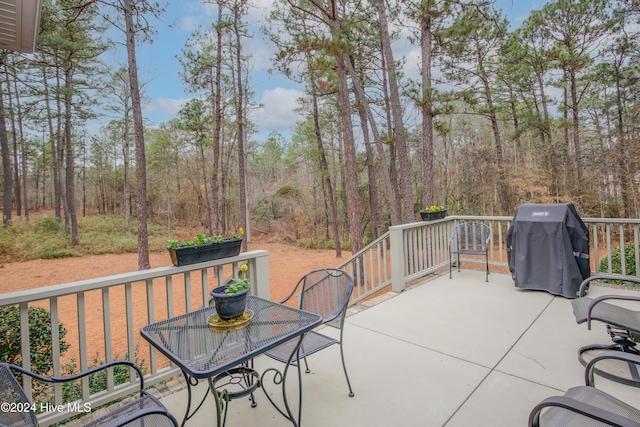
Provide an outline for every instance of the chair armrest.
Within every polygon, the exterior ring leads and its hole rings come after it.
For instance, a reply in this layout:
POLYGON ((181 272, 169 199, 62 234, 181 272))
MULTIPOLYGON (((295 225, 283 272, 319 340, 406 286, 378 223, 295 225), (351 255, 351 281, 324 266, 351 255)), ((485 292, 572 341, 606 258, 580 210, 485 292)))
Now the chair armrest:
POLYGON ((609 274, 596 274, 589 277, 582 282, 579 289, 579 297, 585 296, 586 288, 591 281, 596 280, 614 280, 630 282, 636 283, 640 284, 640 277, 634 276, 621 275, 609 274))
POLYGON ((79 373, 64 377, 45 377, 30 371, 17 365, 4 364, 10 369, 39 380, 50 383, 61 383, 76 380, 81 378, 112 367, 120 365, 124 365, 128 366, 136 371, 140 380, 140 390, 144 390, 144 378, 142 372, 139 367, 134 364, 134 363, 127 360, 115 360, 79 373))
POLYGON ((293 297, 296 293, 299 287, 301 286, 305 279, 305 277, 300 278, 298 281, 288 296, 287 296, 283 299, 279 301, 277 301, 278 303, 283 304, 285 303, 293 297))
POLYGON ((594 371, 597 363, 603 360, 618 360, 634 364, 640 367, 640 355, 613 350, 608 350, 600 353, 588 362, 585 368, 585 385, 590 386, 595 386, 594 371))
POLYGON ((621 295, 617 295, 609 294, 610 295, 605 295, 595 298, 589 305, 587 309, 587 326, 590 331, 591 327, 592 313, 596 305, 604 301, 610 300, 629 301, 640 301, 640 296, 621 295))
POLYGON ((449 252, 451 252, 452 240, 453 242, 455 235, 455 231, 454 234, 449 237, 448 242, 448 248, 449 252))
POLYGON ((529 417, 529 427, 535 427, 539 426, 539 419, 542 409, 549 407, 558 407, 595 420, 616 427, 640 427, 640 423, 634 421, 611 412, 593 406, 565 396, 553 396, 544 400, 534 407, 529 417))

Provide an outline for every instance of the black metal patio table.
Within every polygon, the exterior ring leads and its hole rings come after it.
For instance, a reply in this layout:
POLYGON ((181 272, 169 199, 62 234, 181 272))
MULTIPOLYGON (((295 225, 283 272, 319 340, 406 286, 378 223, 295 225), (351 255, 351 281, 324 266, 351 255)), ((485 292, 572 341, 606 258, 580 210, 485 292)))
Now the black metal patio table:
POLYGON ((207 379, 216 404, 217 425, 222 426, 226 420, 226 409, 231 399, 252 395, 257 388, 262 388, 266 397, 275 408, 295 426, 299 426, 302 407, 302 389, 299 363, 297 362, 299 395, 298 417, 294 417, 288 402, 285 388, 287 373, 292 361, 296 356, 304 334, 321 323, 322 319, 319 315, 250 295, 247 300, 247 312, 252 314, 251 321, 240 327, 228 329, 210 328, 208 320, 217 313, 214 306, 207 307, 179 316, 147 325, 141 329, 141 335, 183 371, 188 387, 188 405, 182 425, 198 411, 206 398, 207 394, 195 409, 191 412, 191 387, 197 385, 199 379, 207 379), (253 358, 295 337, 300 338, 282 372, 272 367, 260 374, 253 370, 253 358), (264 388, 268 374, 272 375, 273 384, 281 386, 284 409, 278 405, 264 388), (229 391, 226 386, 241 384, 241 391, 229 391), (216 385, 224 380, 224 389, 216 385))

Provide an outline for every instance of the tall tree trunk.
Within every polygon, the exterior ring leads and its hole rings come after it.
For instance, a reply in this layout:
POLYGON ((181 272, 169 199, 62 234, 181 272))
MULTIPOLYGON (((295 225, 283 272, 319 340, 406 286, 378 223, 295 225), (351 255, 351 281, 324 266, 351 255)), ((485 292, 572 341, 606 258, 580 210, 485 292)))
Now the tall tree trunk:
MULTIPOLYGON (((565 83, 563 89, 563 137, 564 141, 563 152, 563 157, 562 161, 566 160, 564 157, 568 156, 568 152, 570 144, 569 136, 568 117, 569 102, 568 101, 569 96, 569 92, 566 85, 567 81, 567 72, 568 71, 564 70, 563 75, 563 82, 565 83)), ((564 178, 566 181, 566 176, 564 178)))
POLYGON ((579 117, 577 87, 577 79, 574 71, 570 69, 570 90, 572 106, 571 105, 572 111, 573 138, 576 174, 577 181, 576 183, 577 189, 582 185, 581 181, 582 177, 582 159, 579 128, 579 117))
POLYGON ((411 182, 411 172, 408 149, 404 130, 403 115, 398 86, 396 68, 389 35, 385 4, 384 0, 377 0, 377 9, 379 20, 383 49, 383 54, 385 58, 389 83, 391 107, 393 117, 394 135, 397 144, 400 173, 400 180, 402 199, 402 204, 405 222, 413 222, 415 219, 411 182))
POLYGON ((536 69, 536 78, 540 95, 540 100, 542 107, 543 119, 543 124, 541 128, 541 135, 543 146, 548 147, 545 151, 547 154, 547 161, 551 173, 551 177, 549 185, 551 194, 558 199, 559 192, 559 188, 558 184, 560 179, 559 172, 559 160, 556 154, 556 145, 551 130, 551 124, 548 106, 548 101, 546 95, 542 69, 536 69))
POLYGON ((35 209, 40 211, 40 208, 45 206, 46 198, 46 166, 47 162, 46 155, 46 147, 44 135, 44 129, 43 127, 42 143, 40 146, 41 158, 36 163, 35 190, 35 209), (41 203, 40 194, 42 194, 42 205, 41 203), (41 193, 40 188, 43 188, 41 193))
POLYGON ((17 140, 18 134, 16 124, 16 112, 13 106, 13 95, 11 91, 11 85, 8 67, 5 67, 5 74, 7 90, 6 93, 9 105, 9 110, 11 114, 10 118, 12 131, 13 154, 13 171, 14 179, 13 177, 15 204, 16 216, 22 216, 22 210, 21 189, 19 169, 20 162, 19 162, 18 157, 19 153, 17 140))
POLYGON ((124 183, 123 194, 125 225, 127 231, 131 233, 131 176, 130 178, 131 173, 130 144, 128 108, 125 108, 126 113, 124 120, 123 149, 124 183))
MULTIPOLYGON (((384 107, 386 123, 386 134, 387 136, 383 142, 388 147, 389 155, 389 160, 388 169, 390 181, 392 188, 396 189, 394 203, 398 213, 398 224, 402 224, 402 193, 398 184, 396 140, 393 137, 393 121, 390 103, 388 77, 385 56, 381 54, 382 82, 382 88, 384 103, 384 107)), ((383 50, 382 43, 379 49, 383 50)))
POLYGON ((371 222, 371 226, 372 240, 376 240, 382 233, 383 228, 381 210, 381 204, 379 198, 377 180, 375 170, 375 162, 371 146, 368 129, 366 114, 361 105, 359 105, 358 111, 360 118, 361 125, 365 147, 365 152, 367 161, 368 187, 371 222))
POLYGON ((62 210, 64 213, 64 218, 65 228, 69 229, 70 225, 70 221, 68 208, 66 191, 63 184, 63 168, 65 156, 65 146, 63 142, 63 133, 62 129, 63 123, 63 111, 62 104, 63 98, 59 95, 64 92, 60 80, 60 67, 56 71, 56 96, 57 114, 56 143, 56 148, 58 152, 58 167, 60 179, 59 180, 60 192, 59 190, 60 201, 62 205, 62 210))
POLYGON ((339 230, 337 210, 331 177, 324 149, 321 130, 319 120, 319 112, 317 98, 316 82, 312 72, 311 74, 311 82, 312 100, 314 128, 317 146, 318 146, 322 179, 324 191, 329 202, 329 214, 332 233, 336 250, 336 258, 342 258, 339 230))
MULTIPOLYGON (((167 195, 167 230, 168 234, 172 234, 172 214, 171 191, 171 187, 170 170, 171 170, 168 166, 165 168, 164 179, 165 192, 167 195)), ((179 194, 180 192, 178 189, 177 193, 179 194)))
POLYGON ((214 233, 218 231, 220 226, 219 205, 219 178, 221 159, 220 149, 221 145, 222 111, 221 103, 222 69, 222 25, 223 0, 218 0, 218 9, 216 27, 217 44, 216 48, 215 79, 211 79, 213 87, 211 89, 213 101, 212 109, 213 146, 213 169, 211 177, 211 189, 212 221, 211 228, 214 233))
POLYGON ((634 176, 629 173, 627 165, 627 158, 626 137, 624 129, 624 114, 620 84, 620 75, 619 64, 616 64, 615 73, 616 104, 618 141, 617 148, 618 178, 620 183, 623 206, 623 217, 631 218, 631 205, 629 195, 629 183, 628 176, 634 176))
POLYGON ((61 219, 60 192, 60 170, 58 166, 58 151, 56 145, 56 141, 53 124, 53 117, 50 103, 48 81, 46 74, 46 70, 43 66, 42 73, 43 71, 43 81, 45 89, 45 104, 47 115, 47 122, 49 130, 49 139, 52 158, 51 160, 53 172, 53 186, 54 196, 53 205, 56 218, 61 219))
POLYGON ((200 160, 203 178, 204 190, 206 222, 206 226, 209 230, 210 234, 215 235, 215 230, 211 227, 212 221, 212 208, 210 200, 209 188, 208 177, 206 171, 206 159, 204 147, 204 143, 200 143, 198 147, 200 151, 200 160))
POLYGON ((17 111, 18 133, 19 143, 21 155, 20 160, 21 165, 22 191, 22 199, 24 207, 24 214, 27 221, 29 220, 29 203, 28 199, 27 176, 28 178, 27 157, 25 147, 25 142, 23 122, 22 118, 21 99, 17 84, 17 78, 14 78, 15 95, 17 111))
POLYGON ((246 252, 248 245, 248 240, 250 240, 250 233, 248 219, 248 213, 246 187, 245 152, 244 143, 244 91, 242 71, 242 50, 240 30, 238 24, 241 17, 241 11, 239 5, 234 6, 234 30, 236 38, 236 61, 237 83, 238 92, 237 95, 237 127, 238 149, 239 181, 241 224, 247 234, 247 238, 243 242, 243 248, 246 252))
POLYGON ((65 104, 65 123, 64 132, 66 148, 65 181, 66 187, 67 215, 69 219, 69 223, 67 230, 71 237, 71 245, 78 245, 78 232, 77 215, 75 203, 75 172, 72 127, 72 105, 73 83, 73 72, 71 62, 71 56, 68 52, 66 60, 67 67, 65 70, 65 90, 64 94, 65 104))
POLYGON ((358 191, 358 179, 357 172, 355 143, 351 118, 350 101, 345 68, 345 64, 350 62, 349 57, 345 54, 338 54, 336 57, 336 72, 339 84, 339 100, 341 120, 343 127, 346 174, 346 190, 349 220, 349 227, 351 238, 352 248, 352 253, 356 253, 362 249, 362 243, 359 196, 358 191))
POLYGON ((1 79, 0 82, 0 151, 2 155, 3 179, 3 224, 5 228, 11 225, 12 209, 12 183, 11 166, 9 144, 7 134, 4 103, 4 97, 1 79))
POLYGON ((137 68, 135 37, 135 32, 133 22, 133 0, 124 0, 124 10, 126 29, 126 40, 128 63, 129 80, 131 92, 136 154, 137 189, 136 194, 137 221, 138 237, 138 270, 150 269, 148 246, 147 209, 146 154, 145 154, 144 131, 137 68))
POLYGON ((87 180, 86 178, 87 162, 87 158, 86 141, 83 145, 83 156, 82 179, 82 197, 83 217, 87 216, 86 215, 86 207, 87 203, 86 190, 86 184, 87 180))
POLYGON ((393 185, 391 175, 389 170, 391 161, 388 162, 380 134, 376 124, 375 119, 371 111, 365 92, 359 79, 351 62, 347 61, 345 64, 351 78, 355 91, 357 100, 361 103, 366 113, 368 121, 372 131, 374 140, 377 150, 378 158, 381 164, 381 169, 386 197, 388 201, 392 225, 398 225, 402 223, 402 212, 396 196, 396 188, 398 187, 393 185))
MULTIPOLYGON (((423 10, 427 12, 422 16, 421 25, 421 36, 420 40, 421 48, 421 63, 422 97, 420 105, 422 118, 422 179, 423 183, 422 206, 430 206, 435 204, 433 183, 434 182, 433 138, 433 107, 432 68, 432 42, 433 36, 432 31, 431 0, 423 1, 423 10)), ((443 199, 442 204, 447 202, 443 199)))
MULTIPOLYGON (((507 184, 506 173, 503 160, 503 152, 501 142, 501 138, 491 91, 489 84, 489 77, 487 74, 485 69, 480 65, 481 78, 482 78, 487 105, 490 113, 490 120, 494 137, 495 150, 498 173, 498 181, 497 183, 501 209, 503 215, 508 215, 510 211, 510 204, 507 184)), ((478 64, 481 64, 482 59, 478 59, 478 64)))

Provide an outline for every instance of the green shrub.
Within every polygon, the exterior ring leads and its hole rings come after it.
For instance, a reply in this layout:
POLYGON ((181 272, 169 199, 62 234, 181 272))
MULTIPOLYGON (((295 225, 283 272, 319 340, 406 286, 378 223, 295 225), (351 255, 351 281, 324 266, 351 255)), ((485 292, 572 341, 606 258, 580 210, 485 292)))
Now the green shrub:
MULTIPOLYGON (((9 262, 24 261, 34 259, 50 259, 112 253, 136 253, 138 249, 137 234, 133 231, 127 231, 123 218, 95 215, 78 218, 79 236, 79 245, 71 245, 69 236, 65 231, 64 222, 51 215, 29 221, 17 217, 12 223, 11 227, 4 228, 0 226, 0 262, 9 262)), ((168 237, 163 227, 149 222, 148 226, 150 251, 165 251, 166 241, 168 237)), ((136 229, 135 220, 131 228, 136 229)))
MULTIPOLYGON (((45 308, 37 307, 29 307, 28 311, 30 342, 30 354, 31 370, 36 373, 47 376, 51 374, 53 366, 53 354, 51 333, 52 329, 50 313, 45 308)), ((22 366, 20 327, 20 311, 17 305, 0 307, 0 361, 22 366)), ((63 339, 67 333, 63 325, 59 323, 58 330, 60 342, 60 354, 62 354, 70 347, 63 339)))
POLYGON ((74 250, 64 247, 65 243, 62 242, 63 248, 54 242, 44 242, 39 245, 33 248, 33 254, 34 258, 39 259, 54 259, 72 257, 77 257, 82 255, 74 250))
POLYGON ((51 216, 46 216, 41 218, 37 220, 36 225, 36 229, 41 232, 48 233, 56 233, 64 231, 64 225, 62 221, 58 218, 50 215, 51 216))
MULTIPOLYGON (((635 276, 637 272, 636 259, 635 261, 636 253, 636 248, 633 243, 626 243, 624 252, 625 266, 625 274, 635 276)), ((620 247, 611 251, 611 273, 616 274, 622 274, 622 256, 620 247)), ((609 256, 602 258, 599 268, 599 272, 607 273, 609 268, 609 256)))

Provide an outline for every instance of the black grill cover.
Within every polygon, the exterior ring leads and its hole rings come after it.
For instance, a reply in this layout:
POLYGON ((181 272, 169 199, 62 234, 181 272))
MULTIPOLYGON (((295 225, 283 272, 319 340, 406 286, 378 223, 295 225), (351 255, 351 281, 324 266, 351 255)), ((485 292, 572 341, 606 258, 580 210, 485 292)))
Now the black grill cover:
POLYGON ((590 276, 589 251, 589 231, 572 204, 526 204, 519 207, 509 228, 506 239, 508 264, 517 288, 544 290, 552 294, 572 298, 576 297, 582 281, 590 276))

